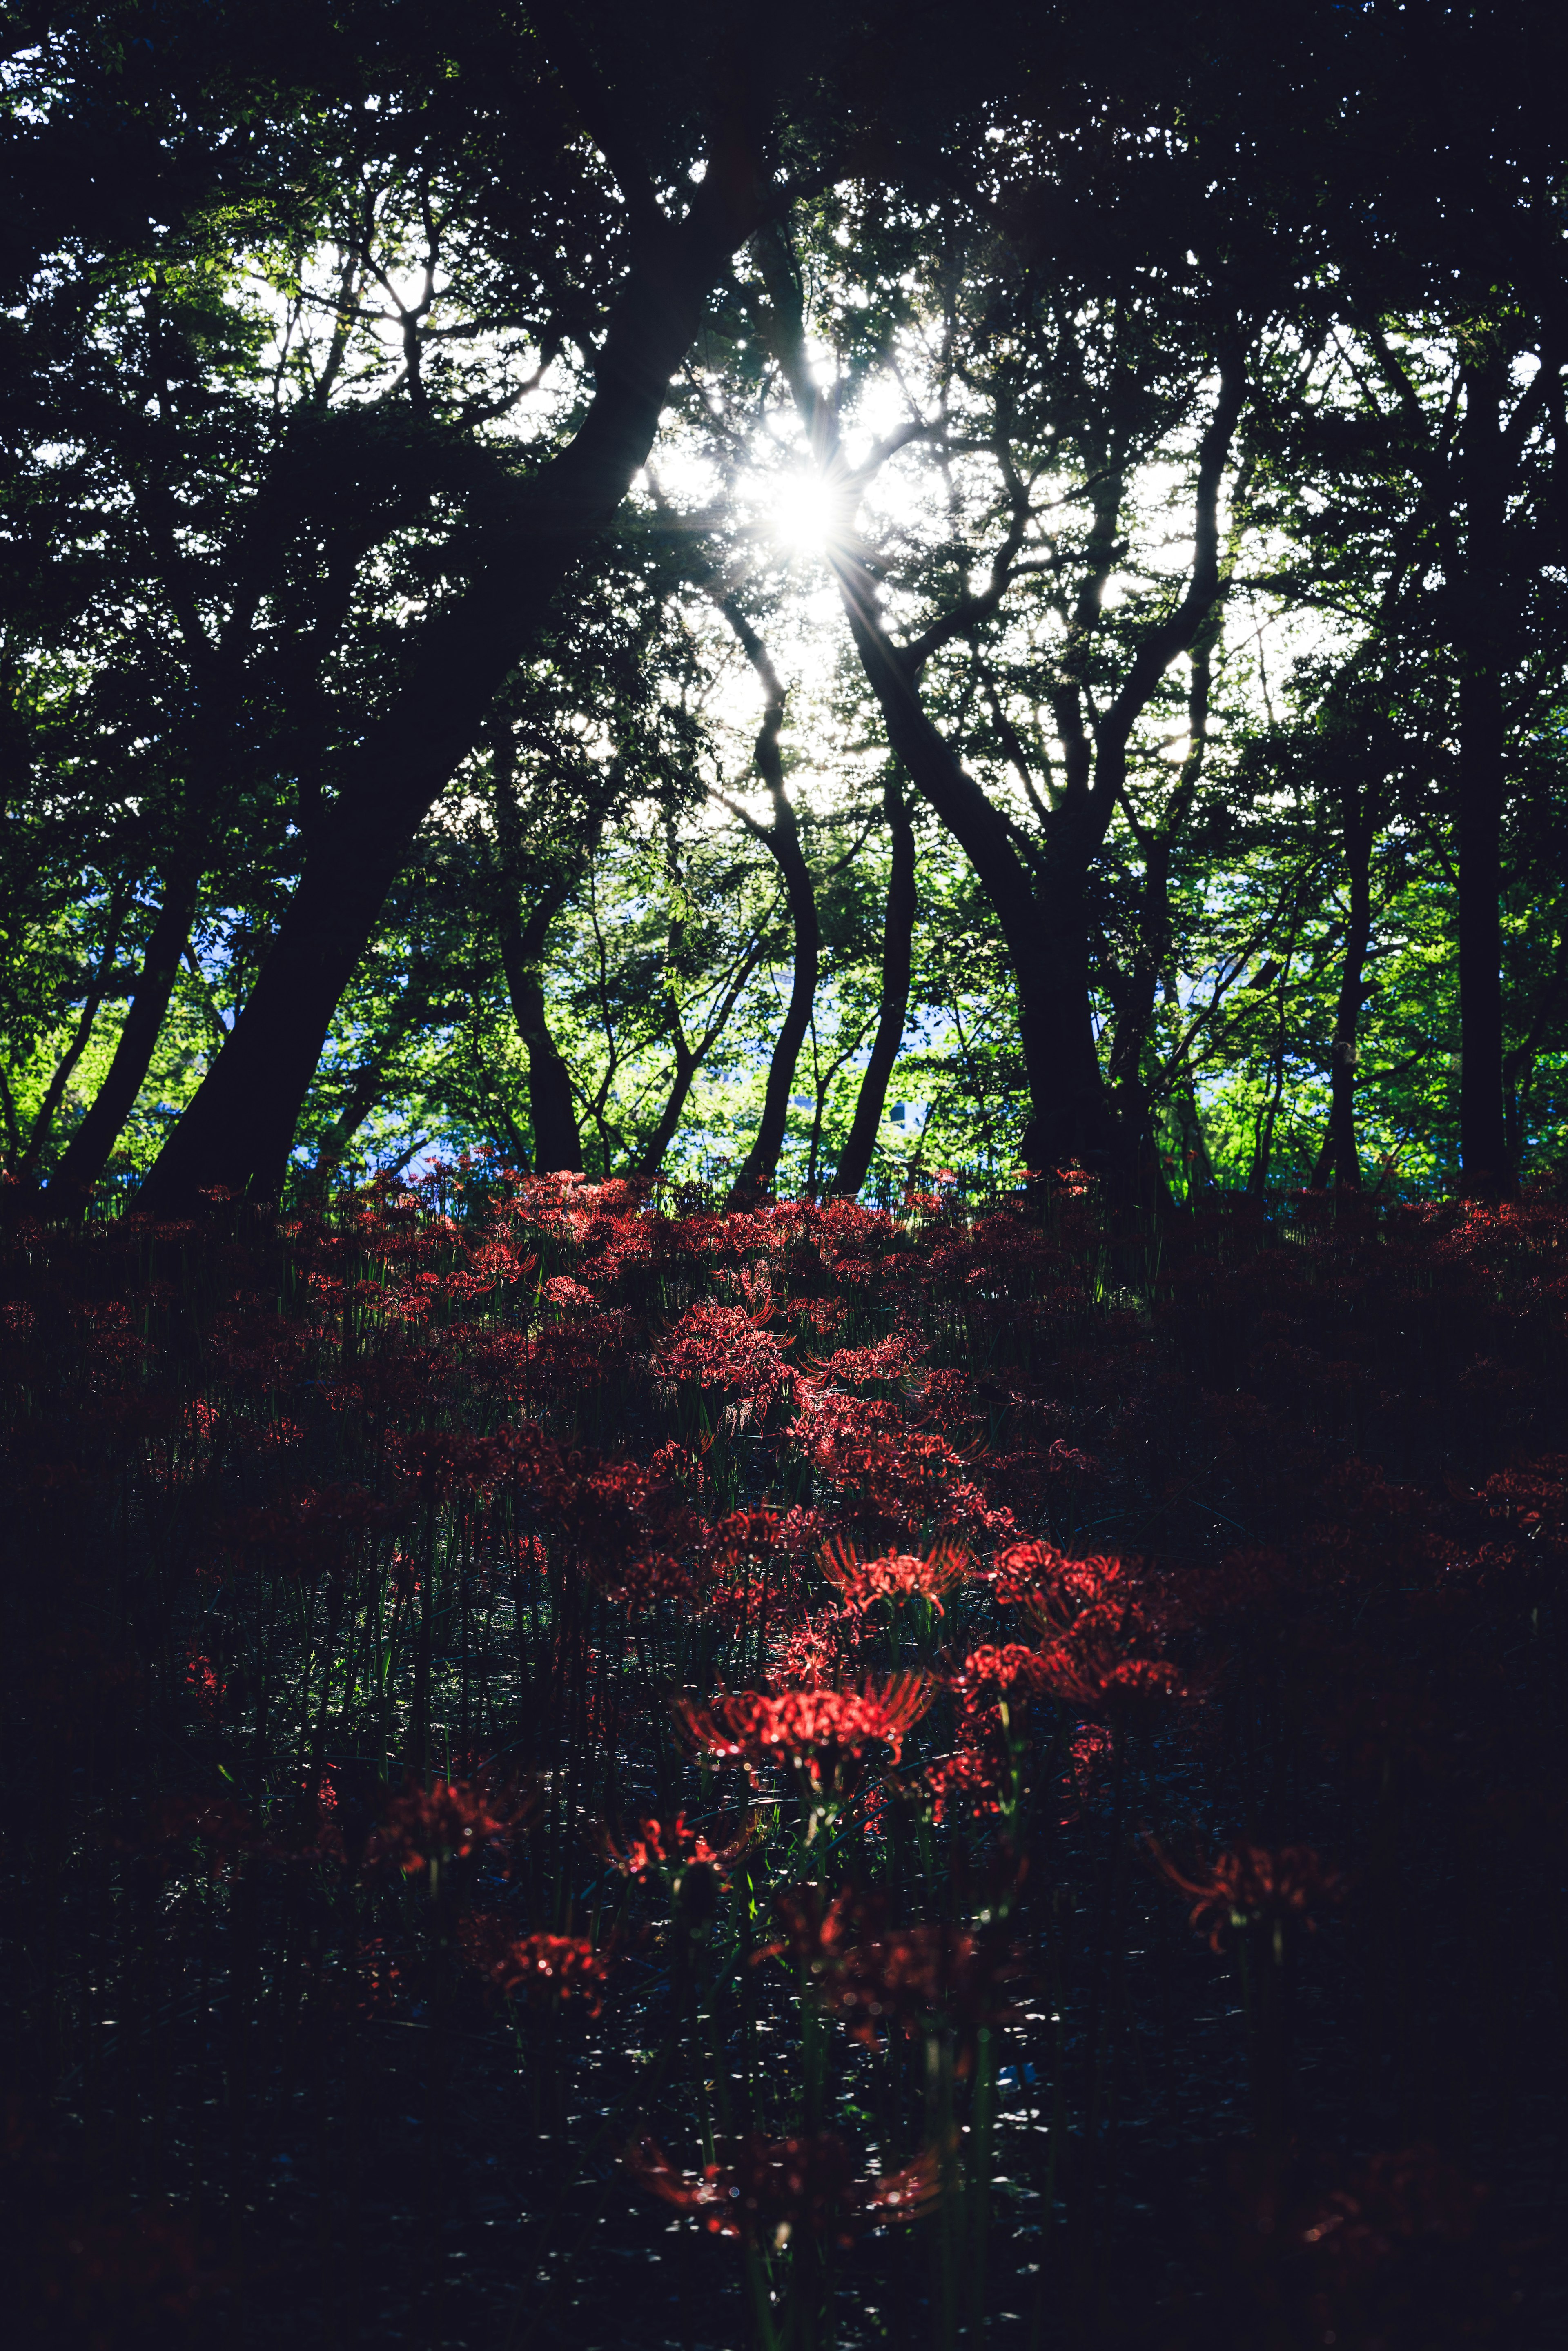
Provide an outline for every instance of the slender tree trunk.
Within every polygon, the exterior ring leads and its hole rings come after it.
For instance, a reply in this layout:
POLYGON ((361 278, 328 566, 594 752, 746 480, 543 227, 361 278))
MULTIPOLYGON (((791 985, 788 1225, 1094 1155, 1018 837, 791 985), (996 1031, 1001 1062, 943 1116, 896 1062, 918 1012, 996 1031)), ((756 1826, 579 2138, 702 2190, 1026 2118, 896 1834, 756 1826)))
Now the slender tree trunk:
POLYGON ((123 928, 130 892, 117 883, 111 901, 104 945, 73 1035, 49 1081, 15 1173, 25 1181, 32 1177, 47 1144, 54 1116, 71 1077, 88 1044, 112 972, 123 928))
MULTIPOLYGON (((758 937, 739 962, 716 1011, 695 1045, 688 1040, 673 986, 668 989, 675 1072, 664 1109, 639 1157, 635 1173, 649 1181, 658 1173, 674 1134, 695 1076, 730 1019, 748 980, 763 958, 763 943, 758 937)), ((676 941, 683 925, 672 925, 671 961, 678 951, 676 941)))
POLYGON ((1361 1190, 1362 1183, 1355 1123, 1355 1102, 1359 1049, 1358 1031, 1363 1002, 1365 966, 1372 937, 1371 859, 1375 820, 1371 794, 1354 793, 1354 787, 1346 794, 1355 804, 1353 815, 1347 806, 1346 849, 1349 870, 1349 913, 1333 1036, 1329 1136, 1336 1189, 1361 1190))
POLYGON ((820 957, 820 926, 814 888, 801 845, 797 818, 786 794, 780 747, 786 693, 763 644, 732 602, 723 608, 764 684, 768 701, 755 751, 756 765, 771 798, 774 820, 767 828, 746 819, 752 832, 767 845, 780 869, 792 921, 793 959, 790 997, 771 1055, 760 1124, 749 1152, 734 1180, 727 1205, 732 1209, 750 1206, 765 1196, 774 1179, 787 1129, 789 1097, 800 1049, 809 1027, 817 988, 820 957))
POLYGON ((649 235, 616 306, 597 365, 595 395, 572 442, 476 526, 471 579, 420 625, 408 680, 350 760, 308 852, 302 874, 243 1013, 138 1196, 138 1210, 153 1216, 184 1213, 212 1184, 267 1197, 281 1189, 296 1122, 340 997, 371 939, 386 896, 431 806, 476 742, 498 688, 543 629, 562 580, 610 524, 653 443, 672 376, 696 333, 708 288, 755 225, 763 191, 749 158, 718 155, 682 225, 649 235))
POLYGON ((1501 977, 1501 829, 1504 796, 1505 733, 1501 671, 1505 461, 1500 414, 1507 373, 1500 357, 1489 355, 1467 368, 1461 457, 1466 527, 1462 641, 1459 645, 1458 858, 1458 967, 1460 1003, 1460 1152, 1463 1190, 1471 1196, 1498 1196, 1511 1187, 1504 1111, 1501 977))
POLYGON ((1359 1024, 1364 992, 1364 973, 1373 935, 1371 862, 1380 818, 1380 778, 1374 775, 1364 785, 1354 768, 1342 770, 1339 787, 1343 847, 1348 893, 1347 919, 1331 1052, 1331 1105, 1323 1139, 1310 1181, 1312 1190, 1325 1189, 1332 1172, 1338 1189, 1360 1191, 1362 1183, 1355 1121, 1359 1024))
POLYGON ((1213 649, 1219 634, 1220 607, 1217 601, 1193 643, 1187 707, 1188 747, 1175 790, 1157 823, 1136 827, 1145 866, 1138 895, 1137 933, 1130 964, 1114 998, 1115 1027, 1107 1080, 1116 1126, 1113 1185, 1122 1198, 1152 1207, 1161 1199, 1163 1185, 1147 1073, 1161 977, 1169 966, 1173 925, 1170 900, 1170 876, 1174 846, 1194 807, 1206 758, 1212 684, 1213 649))
POLYGON ((1538 1052, 1568 982, 1568 914, 1560 908, 1555 920, 1557 942, 1552 971, 1539 998, 1525 1036, 1504 1058, 1505 1102, 1510 1165, 1517 1174, 1524 1146, 1530 1097, 1538 1052))
POLYGON ((514 1016, 528 1056, 528 1091, 535 1174, 583 1170, 581 1142, 574 1107, 570 1070, 550 1031, 539 965, 549 924, 569 893, 571 876, 553 885, 530 913, 527 925, 520 922, 514 903, 504 908, 499 925, 502 959, 514 1016))
POLYGON ((148 1074, 194 919, 200 878, 193 866, 183 861, 172 865, 165 880, 162 902, 149 935, 140 975, 108 1071, 91 1105, 68 1143, 50 1182, 50 1191, 84 1197, 100 1178, 148 1074))
POLYGON ((884 921, 879 1018, 870 1058, 862 1081, 850 1133, 837 1167, 832 1188, 839 1196, 858 1196, 869 1176, 880 1132, 888 1085, 902 1043, 907 1015, 912 972, 913 934, 917 907, 915 831, 896 775, 890 774, 884 786, 883 806, 891 834, 892 860, 884 921))
POLYGON ((700 1062, 678 1030, 674 1039, 675 1073, 663 1111, 637 1161, 637 1176, 650 1180, 657 1175, 675 1133, 700 1062))
POLYGON ((430 1005, 429 983, 423 972, 415 967, 370 1059, 355 1073, 343 1106, 337 1118, 323 1132, 312 1174, 313 1181, 323 1182, 346 1155, 353 1138, 382 1097, 387 1066, 399 1047, 430 1005))
POLYGON ((517 804, 515 795, 515 742, 510 724, 502 718, 494 731, 492 759, 496 819, 502 869, 497 928, 514 1019, 528 1055, 528 1088, 534 1173, 582 1172, 583 1158, 569 1069, 549 1029, 541 967, 549 927, 597 848, 601 826, 597 819, 547 883, 524 925, 517 911, 524 865, 517 804))

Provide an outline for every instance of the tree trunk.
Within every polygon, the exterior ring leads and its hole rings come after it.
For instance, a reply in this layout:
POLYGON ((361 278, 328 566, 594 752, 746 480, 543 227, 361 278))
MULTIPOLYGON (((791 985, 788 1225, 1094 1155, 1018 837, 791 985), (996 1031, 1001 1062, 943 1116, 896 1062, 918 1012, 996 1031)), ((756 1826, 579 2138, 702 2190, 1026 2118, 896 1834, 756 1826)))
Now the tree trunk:
POLYGON ((774 811, 772 825, 765 828, 744 817, 749 830, 767 845, 780 868, 792 921, 793 963, 790 997, 770 1060, 762 1115, 756 1138, 732 1185, 727 1206, 733 1210, 751 1206, 763 1197, 773 1183, 787 1128, 789 1096, 799 1054, 810 1023, 817 988, 820 956, 820 927, 814 889, 800 842, 798 820, 786 794, 779 744, 785 707, 785 691, 759 639, 731 602, 723 608, 764 684, 768 701, 755 751, 756 766, 768 789, 774 811))
POLYGON ((1371 861, 1379 819, 1378 778, 1371 778, 1364 788, 1354 773, 1343 776, 1340 795, 1349 904, 1331 1058, 1331 1105, 1324 1139, 1310 1179, 1312 1190, 1325 1189, 1332 1171, 1337 1189, 1360 1191, 1362 1184, 1355 1122, 1359 1022, 1363 1005, 1365 966, 1372 941, 1371 861))
POLYGON ((1524 1036, 1504 1058, 1505 1101, 1509 1164, 1517 1176, 1526 1139, 1529 1102, 1539 1050, 1568 982, 1568 914, 1560 906, 1554 918, 1557 943, 1551 974, 1539 998, 1524 1036))
POLYGON ((1330 1120, 1330 1134, 1336 1189, 1360 1191, 1362 1183, 1355 1123, 1355 1097, 1358 1061, 1358 1029, 1363 1000, 1365 963, 1371 944, 1372 920, 1370 869, 1374 826, 1371 811, 1359 812, 1354 829, 1347 823, 1347 852, 1350 859, 1349 916, 1334 1028, 1330 1120))
POLYGON ((594 817, 562 866, 550 877, 524 925, 517 914, 524 866, 517 802, 515 796, 515 742, 510 724, 502 718, 495 727, 492 752, 495 810, 501 866, 497 926, 505 976, 516 1023, 528 1052, 533 1173, 581 1172, 583 1167, 580 1136, 573 1103, 570 1073, 549 1029, 540 967, 549 925, 598 848, 602 818, 594 817))
POLYGON ((528 1054, 528 1092, 535 1174, 583 1171, 583 1154, 573 1102, 570 1070, 549 1029, 539 966, 550 921, 569 893, 571 876, 554 885, 533 909, 526 925, 518 921, 515 904, 503 910, 499 928, 502 959, 514 1016, 528 1054))
POLYGON ((1500 417, 1506 372, 1501 358, 1490 354, 1466 368, 1461 455, 1466 530, 1459 666, 1458 837, 1458 968, 1460 1004, 1460 1154, 1465 1194, 1495 1198, 1511 1188, 1504 1111, 1501 979, 1501 853, 1505 739, 1501 670, 1505 460, 1500 417))
POLYGON ((887 1090, 906 1024, 912 970, 913 933, 917 906, 915 832, 897 778, 890 774, 884 786, 883 806, 892 839, 892 860, 884 921, 879 1018, 869 1061, 862 1080, 851 1129, 835 1174, 832 1189, 839 1196, 856 1197, 868 1179, 880 1132, 887 1090))
POLYGON ((430 987, 426 974, 416 965, 411 973, 391 1017, 369 1060, 356 1072, 338 1117, 323 1131, 311 1179, 321 1186, 347 1154, 356 1134, 382 1098, 387 1066, 402 1043, 430 1007, 430 987))
POLYGON ((149 935, 141 974, 110 1064, 95 1099, 68 1144, 49 1184, 51 1193, 85 1198, 101 1176, 147 1076, 190 935, 198 900, 199 872, 180 863, 166 877, 162 902, 149 935))
MULTIPOLYGON (((664 1109, 639 1157, 634 1173, 647 1181, 656 1176, 675 1134, 695 1078, 730 1019, 750 977, 763 958, 764 948, 759 937, 743 956, 707 1025, 695 1045, 687 1041, 679 1005, 672 984, 668 990, 675 1072, 664 1109)), ((670 961, 674 963, 683 924, 672 925, 670 961)))
POLYGON ((419 625, 408 681, 350 760, 308 852, 301 877, 243 1013, 138 1196, 138 1211, 162 1217, 187 1212, 208 1185, 269 1197, 282 1187, 296 1122, 338 1002, 371 935, 386 896, 429 810, 476 739, 498 688, 543 628, 561 581, 611 522, 651 447, 673 374, 697 331, 707 290, 756 222, 761 191, 750 167, 714 165, 681 227, 650 236, 616 306, 597 367, 595 393, 574 440, 478 526, 471 581, 419 625))
POLYGON ((47 1145, 52 1122, 70 1079, 86 1049, 104 998, 118 954, 130 893, 123 884, 116 883, 111 899, 104 945, 71 1040, 57 1065, 34 1119, 27 1143, 16 1164, 16 1175, 24 1181, 31 1179, 47 1145))

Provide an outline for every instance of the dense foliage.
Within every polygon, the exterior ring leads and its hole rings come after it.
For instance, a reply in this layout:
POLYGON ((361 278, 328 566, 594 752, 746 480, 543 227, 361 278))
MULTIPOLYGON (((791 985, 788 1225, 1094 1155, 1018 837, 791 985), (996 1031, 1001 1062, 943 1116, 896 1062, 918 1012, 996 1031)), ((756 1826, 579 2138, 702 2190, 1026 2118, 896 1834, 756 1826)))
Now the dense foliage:
POLYGON ((1555 11, 1305 6, 1263 30, 1221 12, 983 8, 961 44, 938 9, 818 8, 768 28, 723 7, 465 10, 120 5, 20 17, 7 63, 4 549, 4 1152, 13 1176, 78 1197, 97 1186, 177 1213, 214 1185, 265 1196, 483 1145, 520 1169, 726 1181, 743 1206, 772 1186, 894 1195, 912 1166, 1089 1166, 1143 1205, 1210 1183, 1502 1192, 1561 1152, 1568 935, 1563 925, 1563 40, 1555 11))

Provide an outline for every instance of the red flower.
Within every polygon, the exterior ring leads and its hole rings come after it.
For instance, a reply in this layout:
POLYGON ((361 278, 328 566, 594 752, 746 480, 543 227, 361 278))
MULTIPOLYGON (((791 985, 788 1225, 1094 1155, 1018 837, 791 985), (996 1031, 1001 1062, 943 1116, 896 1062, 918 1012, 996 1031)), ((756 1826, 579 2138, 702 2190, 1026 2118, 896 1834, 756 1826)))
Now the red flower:
POLYGON ((822 1573, 837 1586, 851 1607, 864 1610, 880 1599, 897 1603, 915 1596, 928 1601, 939 1614, 944 1613, 941 1597, 962 1580, 969 1565, 969 1554, 959 1546, 942 1542, 923 1557, 906 1553, 891 1553, 871 1560, 862 1560, 852 1544, 841 1542, 828 1544, 820 1555, 822 1573))
POLYGON ((858 1692, 819 1687, 790 1688, 775 1695, 751 1691, 718 1696, 706 1705, 685 1697, 674 1701, 675 1719, 695 1752, 716 1763, 776 1764, 804 1771, 820 1785, 823 1765, 862 1755, 870 1744, 885 1744, 897 1761, 904 1737, 929 1707, 931 1692, 928 1677, 917 1672, 894 1676, 882 1686, 870 1681, 858 1692))
POLYGON ((1041 1682, 1059 1701, 1082 1714, 1117 1717, 1153 1712, 1181 1693, 1180 1676, 1170 1664, 1126 1652, 1133 1642, 1149 1636, 1136 1609, 1096 1602, 1085 1606, 1041 1658, 1041 1682))
POLYGON ((465 1916, 457 1928, 457 1940, 465 1960, 507 1998, 519 1993, 534 2003, 550 2005, 570 2000, 585 2001, 589 2015, 599 2015, 609 1964, 587 1938, 546 1933, 514 1938, 506 1921, 491 1914, 465 1916))
POLYGON ((835 2133, 772 2141, 754 2133, 736 2144, 728 2162, 709 2164, 699 2176, 676 2171, 653 2140, 644 2137, 626 2151, 625 2162, 642 2185, 680 2211, 702 2215, 710 2233, 780 2250, 797 2231, 847 2246, 862 2227, 915 2218, 931 2206, 939 2192, 937 2161, 931 2151, 901 2169, 867 2181, 855 2181, 849 2149, 835 2133))
POLYGON ((403 1793, 388 1802, 382 1823, 371 1840, 368 1859, 399 1868, 408 1876, 450 1862, 471 1860, 487 1844, 524 1824, 537 1801, 531 1792, 520 1794, 515 1790, 487 1791, 482 1782, 435 1782, 425 1791, 410 1772, 403 1793))
POLYGON ((1346 1890, 1343 1878, 1309 1848, 1295 1845, 1273 1850, 1245 1843, 1221 1855, 1202 1877, 1189 1878, 1177 1870, 1151 1838, 1146 1841, 1162 1875, 1180 1891, 1195 1899, 1189 1920, 1195 1931, 1207 1934, 1212 1950, 1219 1951, 1228 1935, 1260 1924, 1270 1927, 1277 1953, 1281 1950, 1286 1927, 1300 1924, 1315 1932, 1312 1910, 1342 1903, 1346 1890))
POLYGON ((715 1849, 699 1832, 687 1827, 684 1812, 667 1825, 652 1817, 636 1823, 640 1834, 619 1846, 607 1830, 600 1832, 600 1849, 621 1874, 638 1882, 652 1877, 668 1878, 678 1891, 682 1876, 694 1865, 708 1869, 723 1879, 753 1842, 755 1833, 749 1822, 734 1842, 715 1849))
POLYGON ((754 1416, 760 1419, 781 1395, 794 1392, 798 1374, 784 1360, 782 1350, 790 1341, 776 1338, 760 1327, 770 1318, 770 1304, 754 1314, 742 1308, 701 1301, 683 1315, 652 1361, 655 1377, 676 1387, 694 1386, 705 1394, 728 1395, 737 1400, 729 1406, 733 1426, 743 1426, 754 1416))

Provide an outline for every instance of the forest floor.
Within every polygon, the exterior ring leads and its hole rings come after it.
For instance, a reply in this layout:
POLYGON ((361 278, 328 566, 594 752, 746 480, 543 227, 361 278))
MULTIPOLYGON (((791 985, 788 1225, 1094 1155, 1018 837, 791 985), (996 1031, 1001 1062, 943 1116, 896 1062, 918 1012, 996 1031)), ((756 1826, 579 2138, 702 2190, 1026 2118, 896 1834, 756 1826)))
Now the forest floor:
POLYGON ((937 1194, 883 1214, 843 1204, 661 1214, 627 1188, 465 1169, 277 1220, 217 1200, 198 1225, 5 1228, 5 1828, 6 2278, 22 2339, 53 2345, 465 2346, 475 2351, 826 2351, 886 2343, 1401 2351, 1564 2340, 1564 1603, 1568 1554, 1568 1209, 1545 1193, 1506 1207, 1229 1199, 1115 1230, 1085 1185, 976 1208, 937 1194))

